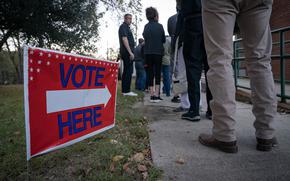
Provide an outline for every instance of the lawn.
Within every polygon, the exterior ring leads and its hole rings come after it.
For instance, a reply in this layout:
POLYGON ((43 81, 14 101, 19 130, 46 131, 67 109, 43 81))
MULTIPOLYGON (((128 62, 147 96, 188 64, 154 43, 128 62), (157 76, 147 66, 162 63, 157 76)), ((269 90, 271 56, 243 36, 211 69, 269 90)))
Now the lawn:
POLYGON ((9 86, 0 86, 0 180, 103 180, 158 180, 161 176, 161 171, 153 166, 151 158, 149 139, 147 128, 148 121, 143 116, 141 112, 132 108, 133 104, 142 100, 143 96, 141 92, 138 97, 123 97, 118 90, 116 125, 113 129, 60 150, 33 159, 28 163, 26 159, 25 130, 23 95, 23 86, 19 85, 11 85, 9 86))

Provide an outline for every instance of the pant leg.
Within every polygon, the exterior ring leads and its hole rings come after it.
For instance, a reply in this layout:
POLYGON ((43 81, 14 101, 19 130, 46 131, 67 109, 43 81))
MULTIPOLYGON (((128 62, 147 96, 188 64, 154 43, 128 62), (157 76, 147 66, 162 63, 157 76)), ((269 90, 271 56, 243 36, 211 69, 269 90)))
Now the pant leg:
POLYGON ((165 69, 163 64, 161 67, 162 79, 163 83, 162 92, 164 94, 166 94, 165 81, 164 76, 165 78, 164 74, 165 76, 165 69))
POLYGON ((143 90, 144 92, 146 85, 146 72, 144 67, 144 63, 142 63, 142 66, 140 70, 140 86, 141 90, 143 90))
POLYGON ((141 90, 143 74, 142 76, 142 62, 140 61, 135 61, 136 77, 136 81, 135 86, 137 90, 141 90))
POLYGON ((166 96, 170 96, 170 85, 171 87, 170 82, 171 82, 170 79, 170 66, 168 65, 162 65, 163 81, 165 91, 166 95, 166 96))
POLYGON ((146 63, 145 71, 146 73, 146 78, 145 89, 148 89, 149 87, 149 73, 148 64, 146 63))
POLYGON ((122 77, 122 93, 127 93, 131 91, 130 86, 131 88, 131 82, 133 70, 133 61, 130 60, 129 55, 125 54, 124 54, 122 55, 121 56, 121 57, 123 61, 124 65, 122 77))
POLYGON ((160 85, 161 78, 161 74, 162 60, 162 56, 160 55, 154 55, 155 72, 155 81, 156 85, 160 85))
POLYGON ((233 47, 232 38, 236 16, 238 12, 234 1, 224 0, 226 1, 206 0, 202 0, 202 8, 203 24, 204 34, 204 40, 210 69, 207 73, 208 82, 213 98, 211 102, 211 107, 213 115, 213 135, 217 140, 228 142, 236 140, 235 131, 235 120, 234 118, 236 110, 235 94, 235 90, 232 65, 231 65, 233 54, 233 47))
POLYGON ((187 79, 188 85, 188 92, 190 104, 190 111, 193 111, 195 115, 199 115, 200 90, 200 84, 199 82, 201 77, 202 65, 202 58, 200 48, 203 41, 202 22, 201 17, 197 17, 186 20, 184 24, 184 36, 183 53, 185 62, 187 79))
POLYGON ((181 107, 184 108, 190 108, 190 104, 188 96, 188 95, 187 91, 186 93, 182 93, 180 98, 181 102, 181 107))
POLYGON ((203 54, 202 52, 203 56, 203 68, 205 76, 206 90, 206 95, 207 109, 207 113, 211 115, 212 115, 212 113, 210 105, 210 101, 213 99, 212 94, 209 88, 208 83, 207 77, 207 73, 209 69, 208 60, 207 62, 207 57, 206 52, 204 44, 203 46, 204 48, 202 50, 203 54))
POLYGON ((148 55, 145 56, 147 65, 148 73, 148 86, 151 87, 154 85, 154 63, 153 56, 148 54, 148 55))
POLYGON ((136 61, 135 64, 136 75, 135 82, 135 89, 139 90, 137 89, 139 89, 139 84, 138 86, 139 82, 139 77, 140 77, 138 69, 138 64, 136 61))
POLYGON ((241 9, 241 12, 238 17, 238 21, 242 36, 246 59, 248 74, 250 78, 250 83, 252 91, 253 113, 256 118, 254 125, 256 129, 256 137, 264 139, 270 139, 274 137, 274 125, 276 118, 277 102, 274 83, 271 67, 271 61, 272 39, 269 23, 272 7, 272 0, 256 1, 244 0, 248 4, 247 9, 241 9))

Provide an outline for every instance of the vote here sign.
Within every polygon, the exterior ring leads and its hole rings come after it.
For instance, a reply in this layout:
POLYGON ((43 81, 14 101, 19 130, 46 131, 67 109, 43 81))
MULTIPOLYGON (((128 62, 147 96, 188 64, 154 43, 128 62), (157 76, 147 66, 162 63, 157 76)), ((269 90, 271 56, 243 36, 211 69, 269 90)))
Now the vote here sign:
POLYGON ((116 93, 117 87, 118 70, 119 64, 115 62, 97 60, 93 58, 70 54, 38 48, 24 47, 24 83, 25 105, 26 136, 27 148, 27 157, 28 161, 32 157, 65 147, 109 129, 113 127, 115 123, 116 93))

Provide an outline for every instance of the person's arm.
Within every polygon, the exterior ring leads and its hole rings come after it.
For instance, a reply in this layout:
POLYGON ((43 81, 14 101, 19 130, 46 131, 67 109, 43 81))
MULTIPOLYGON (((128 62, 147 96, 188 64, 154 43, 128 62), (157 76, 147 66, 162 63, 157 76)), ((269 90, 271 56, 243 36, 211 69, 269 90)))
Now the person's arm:
POLYGON ((162 37, 162 43, 165 43, 166 41, 165 32, 163 26, 161 24, 162 37))
POLYGON ((179 14, 178 12, 176 27, 175 33, 175 37, 178 37, 181 33, 183 26, 183 21, 184 17, 182 12, 180 12, 179 14))
POLYGON ((129 45, 128 38, 126 37, 122 37, 122 41, 130 56, 130 60, 134 60, 134 55, 132 51, 131 50, 130 46, 129 45))
POLYGON ((172 17, 170 17, 167 22, 167 30, 170 36, 172 37, 173 36, 172 29, 172 24, 171 20, 172 22, 171 18, 172 17))

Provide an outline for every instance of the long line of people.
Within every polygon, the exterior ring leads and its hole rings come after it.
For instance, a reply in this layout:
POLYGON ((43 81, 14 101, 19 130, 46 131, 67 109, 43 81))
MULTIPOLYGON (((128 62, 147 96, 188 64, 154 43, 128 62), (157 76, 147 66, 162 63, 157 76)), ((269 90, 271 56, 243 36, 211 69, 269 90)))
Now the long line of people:
MULTIPOLYGON (((146 8, 146 15, 148 22, 144 27, 143 38, 138 39, 139 44, 135 47, 130 45, 134 44, 133 36, 129 26, 131 23, 132 15, 128 14, 124 15, 124 23, 120 26, 119 33, 121 52, 121 57, 125 58, 124 63, 124 69, 122 79, 122 91, 124 96, 136 96, 137 94, 130 91, 129 85, 131 85, 132 69, 132 63, 135 62, 136 76, 135 89, 142 91, 149 91, 150 95, 150 102, 156 103, 163 100, 160 95, 161 91, 165 96, 170 97, 172 92, 173 94, 172 102, 180 103, 180 107, 172 111, 177 112, 186 112, 182 115, 182 119, 186 119, 192 121, 198 121, 200 118, 199 114, 200 106, 200 77, 202 68, 201 64, 192 67, 190 61, 194 61, 188 54, 187 59, 184 59, 184 46, 188 52, 192 48, 204 49, 204 46, 200 47, 189 47, 184 41, 182 32, 188 32, 180 22, 183 18, 180 13, 173 16, 168 19, 168 24, 167 28, 170 36, 166 36, 162 25, 158 22, 159 18, 158 11, 152 7, 146 8), (161 76, 163 80, 163 86, 160 90, 161 76), (188 76, 191 78, 188 81, 188 76)), ((211 112, 210 107, 208 105, 207 118, 211 119, 211 112)), ((180 12, 180 6, 177 6, 177 12, 180 12)), ((207 67, 206 59, 203 61, 206 68, 207 67)), ((211 96, 209 92, 206 96, 211 96)), ((204 54, 200 55, 205 58, 204 54)))
POLYGON ((152 7, 146 8, 146 15, 148 22, 144 28, 143 34, 144 42, 140 38, 139 43, 134 52, 134 40, 130 27, 132 15, 128 14, 124 15, 124 22, 119 28, 120 53, 124 63, 124 71, 122 77, 122 91, 124 96, 137 96, 130 89, 132 74, 133 62, 135 58, 137 74, 136 88, 140 90, 149 89, 151 102, 160 102, 162 99, 160 95, 161 90, 168 96, 171 96, 171 87, 173 91, 172 102, 181 102, 181 106, 173 111, 180 112, 185 112, 180 118, 195 122, 200 120, 200 84, 202 71, 205 75, 207 107, 206 117, 213 120, 212 134, 200 134, 199 141, 203 145, 216 148, 224 152, 237 153, 238 149, 235 132, 235 89, 231 63, 233 50, 232 39, 235 23, 238 22, 242 38, 244 38, 245 56, 252 89, 253 111, 256 118, 254 125, 256 129, 257 150, 264 151, 270 151, 277 142, 274 133, 275 129, 273 125, 276 120, 276 111, 277 103, 275 95, 273 76, 271 70, 271 46, 272 42, 269 21, 273 0, 254 1, 250 0, 217 1, 211 0, 177 0, 177 13, 168 19, 168 30, 170 37, 165 37, 163 26, 158 22, 159 18, 158 11, 152 7), (164 89, 160 89, 161 71, 163 75, 164 89), (144 78, 146 73, 146 81, 144 78))

